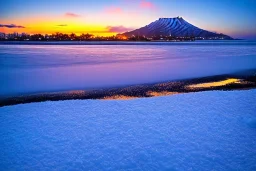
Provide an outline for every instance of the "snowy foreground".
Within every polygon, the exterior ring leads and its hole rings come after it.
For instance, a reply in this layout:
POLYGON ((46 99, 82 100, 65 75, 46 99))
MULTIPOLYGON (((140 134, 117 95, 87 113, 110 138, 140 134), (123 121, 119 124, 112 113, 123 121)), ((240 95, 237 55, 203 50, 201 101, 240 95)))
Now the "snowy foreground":
POLYGON ((125 101, 105 100, 79 100, 25 104, 0 108, 0 170, 198 170, 256 170, 256 90, 247 90, 245 91, 222 92, 220 91, 192 93, 161 97, 129 100, 125 101))

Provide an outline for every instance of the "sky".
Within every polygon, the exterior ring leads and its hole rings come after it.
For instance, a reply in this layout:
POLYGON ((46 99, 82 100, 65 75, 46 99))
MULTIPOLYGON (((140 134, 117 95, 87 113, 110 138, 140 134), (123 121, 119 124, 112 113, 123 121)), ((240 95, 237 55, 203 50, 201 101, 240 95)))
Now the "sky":
POLYGON ((36 0, 6 0, 0 2, 1 9, 0 12, 0 32, 8 33, 17 32, 21 33, 23 32, 31 34, 39 33, 44 34, 49 34, 57 32, 82 34, 83 33, 91 33, 95 35, 109 36, 139 28, 144 26, 162 17, 169 18, 180 16, 192 24, 200 28, 210 31, 226 34, 235 38, 256 39, 256 0, 44 0, 40 1, 36 0))

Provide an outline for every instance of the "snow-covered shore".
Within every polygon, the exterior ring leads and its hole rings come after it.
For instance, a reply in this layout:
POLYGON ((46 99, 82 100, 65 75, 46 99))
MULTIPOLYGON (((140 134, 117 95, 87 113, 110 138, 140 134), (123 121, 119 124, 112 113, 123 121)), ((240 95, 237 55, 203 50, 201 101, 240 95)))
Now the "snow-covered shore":
POLYGON ((256 170, 256 90, 232 91, 228 92, 224 91, 201 92, 169 96, 128 100, 78 100, 35 103, 2 107, 0 111, 0 170, 256 170))

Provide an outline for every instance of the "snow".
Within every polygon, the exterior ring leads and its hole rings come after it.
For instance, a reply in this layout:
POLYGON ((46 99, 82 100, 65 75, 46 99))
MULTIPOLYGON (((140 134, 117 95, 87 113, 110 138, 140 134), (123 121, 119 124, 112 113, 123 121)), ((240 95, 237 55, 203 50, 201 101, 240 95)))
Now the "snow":
MULTIPOLYGON (((204 37, 220 37, 221 35, 217 33, 204 30, 197 27, 184 20, 182 17, 176 17, 174 18, 160 18, 156 21, 152 22, 144 27, 131 31, 124 33, 124 35, 130 36, 139 34, 140 32, 140 35, 146 35, 146 37, 151 37, 157 35, 170 35, 170 30, 172 36, 185 37, 189 36, 204 37)), ((226 35, 222 35, 226 38, 228 39, 230 38, 226 35)))
POLYGON ((256 90, 246 90, 226 92, 222 91, 202 92, 160 97, 125 100, 78 100, 35 103, 4 107, 0 108, 0 143, 1 147, 0 154, 0 170, 198 170, 256 170, 256 90))

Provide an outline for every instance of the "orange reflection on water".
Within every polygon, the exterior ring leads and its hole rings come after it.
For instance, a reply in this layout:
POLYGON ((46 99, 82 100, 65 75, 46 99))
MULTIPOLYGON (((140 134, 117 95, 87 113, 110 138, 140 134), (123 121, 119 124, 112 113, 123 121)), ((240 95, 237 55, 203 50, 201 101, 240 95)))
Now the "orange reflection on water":
POLYGON ((160 96, 165 96, 170 95, 179 94, 179 92, 172 92, 166 91, 158 92, 152 91, 148 91, 146 94, 149 96, 153 97, 160 96))
POLYGON ((135 96, 131 96, 119 95, 115 95, 111 96, 107 96, 102 99, 105 100, 128 100, 137 98, 139 98, 135 96))
POLYGON ((228 79, 220 81, 206 83, 194 84, 187 86, 187 87, 192 89, 195 88, 206 88, 217 87, 226 85, 234 83, 241 83, 242 80, 234 78, 228 78, 228 79))

